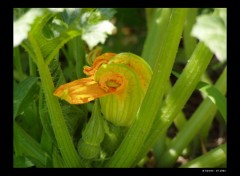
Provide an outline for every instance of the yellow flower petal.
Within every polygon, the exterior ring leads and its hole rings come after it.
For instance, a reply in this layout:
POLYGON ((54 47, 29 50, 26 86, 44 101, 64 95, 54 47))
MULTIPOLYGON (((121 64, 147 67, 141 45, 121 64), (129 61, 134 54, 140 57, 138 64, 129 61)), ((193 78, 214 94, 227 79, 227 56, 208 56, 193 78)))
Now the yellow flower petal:
POLYGON ((84 68, 83 72, 87 75, 91 76, 94 75, 98 68, 103 64, 104 64, 108 63, 110 59, 116 55, 115 53, 105 53, 97 57, 94 61, 93 65, 91 67, 87 66, 84 66, 84 68))
POLYGON ((60 86, 54 93, 54 95, 60 98, 65 100, 71 104, 81 104, 89 102, 97 98, 113 93, 115 91, 107 91, 101 88, 97 82, 91 77, 87 78, 85 78, 77 80, 71 82, 60 86))

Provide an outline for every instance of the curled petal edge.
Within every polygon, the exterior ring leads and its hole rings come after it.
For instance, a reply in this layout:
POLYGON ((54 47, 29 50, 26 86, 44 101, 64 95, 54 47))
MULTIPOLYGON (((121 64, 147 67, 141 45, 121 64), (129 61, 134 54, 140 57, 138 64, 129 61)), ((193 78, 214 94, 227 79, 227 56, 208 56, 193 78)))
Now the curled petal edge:
POLYGON ((110 60, 110 59, 116 55, 118 54, 112 53, 106 53, 104 54, 103 54, 97 57, 94 61, 92 66, 91 67, 87 66, 84 66, 83 72, 87 75, 90 76, 94 75, 98 69, 102 64, 107 64, 110 60))

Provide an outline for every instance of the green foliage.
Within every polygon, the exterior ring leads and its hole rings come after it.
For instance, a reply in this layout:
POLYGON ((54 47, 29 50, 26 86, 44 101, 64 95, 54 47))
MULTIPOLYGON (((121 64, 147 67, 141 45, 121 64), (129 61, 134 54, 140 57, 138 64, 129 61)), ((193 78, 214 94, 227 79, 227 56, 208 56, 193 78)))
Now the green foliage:
MULTIPOLYGON (((42 148, 40 144, 28 134, 16 123, 14 123, 14 142, 16 145, 18 152, 17 156, 22 156, 18 154, 20 154, 24 154, 24 156, 28 157, 36 166, 43 167, 46 165, 47 159, 49 156, 42 148)), ((17 159, 16 162, 19 162, 17 159)), ((26 161, 24 160, 23 160, 24 162, 26 161)), ((18 164, 20 163, 15 163, 18 164)))
POLYGON ((37 83, 38 78, 34 77, 29 77, 23 81, 19 84, 14 87, 14 100, 13 104, 14 104, 13 114, 14 118, 25 110, 38 96, 39 86, 35 83, 37 83))
POLYGON ((20 156, 18 157, 14 156, 14 168, 25 168, 34 166, 34 164, 25 157, 24 156, 20 156))
POLYGON ((214 14, 202 15, 197 18, 197 22, 194 26, 192 30, 192 35, 198 38, 199 40, 204 42, 210 49, 213 53, 215 53, 217 58, 221 61, 225 61, 227 56, 226 55, 226 27, 226 9, 222 8, 223 9, 215 9, 215 13, 214 14))
MULTIPOLYGON (((226 8, 203 9, 199 8, 188 9, 178 8, 149 8, 145 9, 127 8, 116 9, 108 8, 14 8, 14 38, 13 79, 14 85, 13 108, 14 148, 13 155, 15 168, 25 168, 34 167, 38 168, 105 167, 147 167, 152 163, 151 167, 226 167, 226 124, 227 120, 226 109, 226 8), (86 104, 76 105, 69 104, 52 95, 56 88, 67 82, 86 77, 83 71, 83 65, 91 65, 101 51, 123 53, 111 61, 111 74, 117 71, 134 76, 133 82, 128 76, 129 86, 134 82, 138 83, 128 88, 128 103, 103 103, 107 99, 112 99, 113 94, 86 104), (114 112, 113 118, 124 114, 134 119, 128 126, 120 126, 116 123, 103 119, 107 112, 114 112), (143 72, 138 63, 129 57, 127 61, 121 64, 121 69, 117 70, 116 63, 131 52, 142 57, 147 68, 153 72, 143 72), (141 98, 142 90, 138 80, 142 81, 150 75, 151 80, 145 96, 141 98), (194 106, 190 113, 186 113, 190 105, 194 106), (201 98, 196 98, 195 93, 200 93, 201 98), (185 158, 186 163, 180 162, 180 158, 185 158), (203 75, 209 79, 208 83, 203 79, 203 75), (191 102, 194 98, 198 100, 197 104, 191 102), (153 154, 154 163, 148 153, 153 154), (181 75, 175 75, 175 68, 181 75), (136 101, 143 98, 142 103, 136 101), (215 130, 214 136, 211 130, 215 130), (171 73, 176 76, 172 78, 171 73)), ((102 76, 104 67, 99 67, 97 79, 102 76)))
POLYGON ((216 105, 224 119, 225 123, 226 123, 227 118, 226 109, 227 104, 226 101, 226 97, 213 86, 209 85, 205 83, 199 83, 198 88, 201 91, 205 94, 206 94, 209 99, 216 105))
MULTIPOLYGON (((177 135, 170 143, 160 159, 159 158, 158 164, 162 167, 168 167, 172 166, 183 150, 190 142, 193 138, 197 136, 197 134, 204 126, 208 120, 212 119, 216 111, 216 108, 214 104, 207 98, 206 98, 195 111, 189 120, 184 124, 182 130, 181 128, 177 135), (188 132, 191 131, 191 133, 188 132)), ((226 81, 226 69, 221 75, 215 86, 216 86, 216 91, 220 92, 220 94, 225 94, 226 84, 224 84, 226 81)))
MULTIPOLYGON (((199 82, 196 88, 200 90, 203 93, 216 105, 219 110, 225 121, 226 122, 226 105, 226 97, 217 89, 215 87, 208 84, 204 82, 199 82)), ((179 77, 179 74, 173 71, 173 74, 178 77, 179 77)))
POLYGON ((35 20, 35 19, 43 14, 43 10, 39 9, 31 9, 26 13, 23 16, 19 17, 22 13, 21 11, 23 11, 20 9, 14 9, 15 14, 14 16, 16 20, 17 16, 19 18, 15 21, 14 22, 14 47, 18 46, 23 40, 27 38, 28 32, 30 31, 32 23, 33 24, 35 20))

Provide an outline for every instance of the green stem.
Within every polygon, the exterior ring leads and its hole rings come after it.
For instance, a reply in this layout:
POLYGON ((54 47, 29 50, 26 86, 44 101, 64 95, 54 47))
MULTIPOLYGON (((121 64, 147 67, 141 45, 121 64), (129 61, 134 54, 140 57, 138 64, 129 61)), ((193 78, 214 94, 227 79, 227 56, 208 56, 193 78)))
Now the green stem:
POLYGON ((155 12, 156 8, 146 8, 145 11, 147 24, 147 28, 149 31, 152 23, 153 18, 154 20, 153 16, 155 12))
POLYGON ((29 63, 29 73, 30 71, 29 75, 32 76, 36 76, 36 66, 33 60, 29 54, 29 59, 28 57, 29 63))
MULTIPOLYGON (((183 112, 181 110, 176 117, 174 121, 174 123, 178 130, 182 129, 182 128, 187 121, 185 116, 183 112)), ((169 80, 166 85, 166 95, 169 93, 172 87, 170 80, 169 80)))
POLYGON ((14 65, 16 68, 17 72, 19 76, 20 81, 22 81, 24 79, 24 75, 22 67, 20 54, 19 49, 19 47, 15 47, 17 48, 14 48, 14 65))
POLYGON ((61 48, 62 51, 65 57, 69 67, 72 68, 74 68, 74 64, 72 62, 71 58, 69 57, 71 57, 69 53, 69 50, 68 52, 64 46, 63 48, 61 48))
POLYGON ((166 150, 167 142, 167 137, 165 133, 164 133, 160 136, 159 137, 159 138, 153 148, 153 151, 154 157, 157 163, 159 161, 161 157, 163 152, 166 150))
POLYGON ((160 50, 156 64, 153 72, 153 76, 144 100, 140 109, 139 113, 138 118, 133 124, 130 128, 126 136, 118 149, 113 156, 109 161, 105 163, 105 167, 129 167, 133 166, 135 159, 140 153, 141 148, 146 144, 144 142, 150 130, 155 117, 158 111, 159 105, 161 103, 165 87, 161 85, 164 85, 168 81, 174 61, 180 40, 183 27, 184 21, 187 11, 187 9, 173 9, 172 14, 167 31, 166 39, 164 44, 160 50), (151 92, 157 92, 154 94, 151 92))
POLYGON ((153 69, 154 65, 156 62, 157 57, 159 53, 159 49, 160 49, 163 43, 165 35, 166 35, 167 28, 169 21, 171 13, 171 9, 167 8, 162 9, 158 8, 159 9, 155 9, 152 15, 153 17, 151 21, 151 26, 148 33, 147 37, 144 43, 144 46, 142 54, 142 58, 144 58, 149 64, 153 69))
MULTIPOLYGON (((141 151, 142 154, 146 154, 149 149, 155 144, 158 138, 162 133, 166 132, 167 128, 169 127, 176 116, 182 109, 196 87, 199 81, 201 76, 205 71, 213 55, 207 47, 203 43, 199 43, 194 52, 183 72, 180 77, 171 90, 165 101, 161 108, 158 118, 155 118, 152 128, 147 138, 141 151)), ((137 158, 140 159, 140 156, 137 158)))
MULTIPOLYGON (((205 123, 213 118, 216 112, 216 105, 214 104, 207 97, 201 104, 184 127, 171 142, 168 147, 168 149, 162 156, 159 162, 159 166, 164 167, 171 167, 175 162, 178 157, 182 152, 185 147, 190 143, 199 132, 205 123)), ((216 83, 215 87, 219 89, 223 94, 225 94, 226 88, 226 69, 225 69, 216 83)))
POLYGON ((186 21, 183 34, 184 43, 184 47, 185 53, 187 58, 190 58, 197 44, 197 42, 196 38, 195 38, 191 36, 191 32, 192 28, 196 21, 197 11, 199 10, 196 8, 192 8, 190 9, 189 9, 186 19, 186 21))
POLYGON ((53 82, 52 81, 51 75, 47 65, 44 61, 43 57, 38 44, 31 34, 29 34, 29 39, 34 49, 36 56, 37 64, 41 80, 43 91, 44 92, 49 113, 56 139, 60 150, 67 167, 82 167, 83 165, 84 164, 80 163, 80 159, 77 152, 74 147, 73 142, 70 135, 65 122, 64 119, 60 105, 56 97, 53 96, 54 86, 53 82))
POLYGON ((181 111, 180 111, 174 120, 174 124, 175 124, 178 130, 181 130, 187 122, 187 120, 184 113, 181 111))
POLYGON ((74 43, 73 52, 74 52, 73 54, 74 58, 76 61, 76 70, 77 78, 81 78, 86 76, 85 75, 83 72, 83 67, 85 64, 85 57, 84 44, 80 36, 78 36, 73 39, 74 43))
POLYGON ((218 167, 226 162, 226 144, 222 144, 216 148, 197 158, 181 166, 181 168, 213 168, 218 167))

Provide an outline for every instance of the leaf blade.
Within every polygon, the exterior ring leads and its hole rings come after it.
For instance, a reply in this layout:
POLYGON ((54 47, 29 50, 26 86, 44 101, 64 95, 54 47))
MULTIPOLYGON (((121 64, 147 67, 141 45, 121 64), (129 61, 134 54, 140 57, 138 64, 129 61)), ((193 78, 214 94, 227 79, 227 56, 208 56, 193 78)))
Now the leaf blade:
POLYGON ((38 79, 39 78, 30 76, 18 85, 15 87, 14 92, 14 112, 13 114, 14 118, 24 110, 34 99, 33 97, 36 97, 37 94, 39 89, 39 86, 36 85, 38 79))
POLYGON ((218 14, 222 15, 220 17, 214 14, 212 15, 202 15, 197 18, 197 22, 196 23, 193 27, 191 34, 195 37, 199 39, 200 41, 204 42, 205 45, 209 47, 209 48, 217 57, 221 62, 225 61, 227 56, 226 55, 226 11, 222 11, 224 12, 218 14))
POLYGON ((203 82, 199 82, 198 87, 197 85, 197 89, 198 89, 208 97, 217 107, 219 111, 223 117, 226 124, 227 119, 226 118, 226 97, 217 89, 213 86, 203 82))

